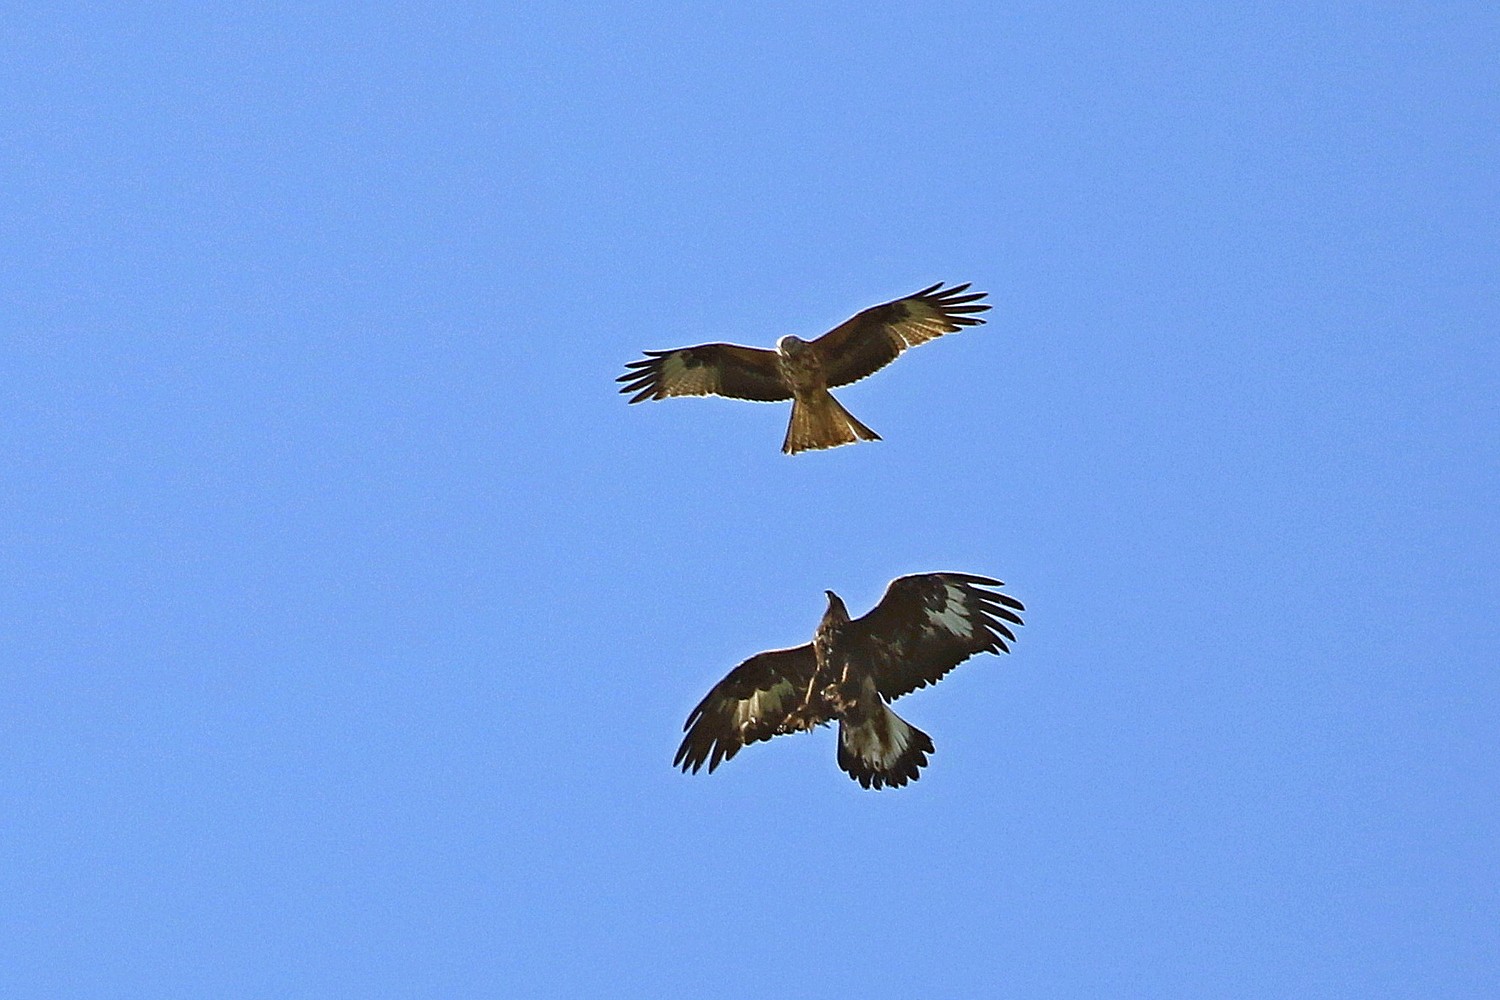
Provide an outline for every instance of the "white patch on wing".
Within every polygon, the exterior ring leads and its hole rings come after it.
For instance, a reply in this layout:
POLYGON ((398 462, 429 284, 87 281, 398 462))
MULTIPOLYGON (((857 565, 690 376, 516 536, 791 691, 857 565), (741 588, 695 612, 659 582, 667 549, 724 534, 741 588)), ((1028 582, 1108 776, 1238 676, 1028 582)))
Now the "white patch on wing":
POLYGON ((905 320, 897 326, 897 331, 908 346, 914 346, 936 338, 948 332, 949 328, 941 313, 929 303, 918 300, 909 300, 906 304, 909 314, 905 320))
POLYGON ((793 694, 793 687, 790 682, 782 681, 770 689, 757 692, 750 697, 736 703, 732 716, 732 723, 736 730, 742 731, 746 724, 785 714, 783 706, 788 695, 793 694))
POLYGON ((963 637, 972 637, 972 623, 969 616, 965 611, 963 591, 960 587, 950 584, 945 586, 946 594, 946 603, 941 611, 927 610, 927 616, 934 626, 940 627, 955 635, 963 637))
POLYGON ((667 390, 670 395, 709 395, 716 389, 715 368, 710 365, 700 365, 690 368, 684 361, 684 353, 679 351, 665 357, 661 363, 662 374, 661 383, 667 390))

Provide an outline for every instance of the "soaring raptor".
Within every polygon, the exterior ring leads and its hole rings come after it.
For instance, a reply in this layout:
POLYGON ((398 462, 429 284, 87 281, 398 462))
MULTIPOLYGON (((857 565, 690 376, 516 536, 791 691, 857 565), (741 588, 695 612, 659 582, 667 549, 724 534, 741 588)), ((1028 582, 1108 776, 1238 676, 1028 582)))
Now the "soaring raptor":
POLYGON ((781 450, 786 453, 833 447, 861 440, 879 440, 880 436, 853 417, 827 390, 866 378, 891 362, 907 348, 985 321, 974 315, 992 308, 980 302, 986 293, 966 293, 969 283, 946 288, 940 282, 906 297, 864 310, 817 339, 808 342, 790 334, 778 340, 776 351, 717 342, 665 351, 645 351, 646 357, 628 364, 620 392, 633 395, 630 402, 679 396, 719 395, 746 401, 793 401, 789 427, 781 450))
POLYGON ((900 577, 892 582, 879 603, 862 618, 851 620, 841 598, 827 590, 828 607, 810 644, 759 653, 740 664, 718 683, 688 716, 673 765, 695 773, 707 762, 709 773, 748 744, 838 721, 838 765, 864 788, 900 787, 917 778, 934 746, 929 736, 896 715, 886 703, 938 680, 975 653, 1010 651, 1007 642, 1016 638, 1006 623, 1021 625, 1022 603, 997 590, 1000 580, 958 573, 930 573, 900 577))

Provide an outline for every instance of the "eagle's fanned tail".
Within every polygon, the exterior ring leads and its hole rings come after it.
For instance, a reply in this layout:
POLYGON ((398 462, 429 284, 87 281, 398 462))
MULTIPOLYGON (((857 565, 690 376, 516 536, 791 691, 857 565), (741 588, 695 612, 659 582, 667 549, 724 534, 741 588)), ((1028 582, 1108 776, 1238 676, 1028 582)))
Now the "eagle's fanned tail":
POLYGON ((867 681, 856 704, 847 707, 839 722, 837 765, 864 788, 900 787, 919 778, 919 770, 928 764, 927 754, 934 752, 934 744, 929 736, 894 713, 876 693, 873 682, 867 681))
POLYGON ((878 434, 860 422, 829 393, 824 390, 813 396, 794 398, 788 429, 782 448, 783 453, 794 454, 805 450, 824 449, 865 440, 882 440, 878 434))

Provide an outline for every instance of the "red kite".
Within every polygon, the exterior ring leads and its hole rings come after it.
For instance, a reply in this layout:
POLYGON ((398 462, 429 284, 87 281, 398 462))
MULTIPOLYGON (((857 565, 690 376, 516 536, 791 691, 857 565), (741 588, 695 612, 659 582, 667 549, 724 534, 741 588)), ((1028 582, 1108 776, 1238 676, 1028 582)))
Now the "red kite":
POLYGON ((716 395, 752 401, 793 401, 789 427, 781 450, 787 454, 881 438, 851 415, 827 390, 861 380, 889 364, 907 348, 985 321, 973 315, 992 308, 979 302, 986 293, 962 294, 970 287, 969 282, 944 289, 940 282, 907 297, 864 310, 810 343, 790 334, 778 340, 776 351, 723 343, 707 344, 667 351, 645 351, 646 357, 628 364, 620 392, 634 395, 629 402, 680 396, 716 395))
POLYGON ((838 765, 864 788, 900 787, 917 778, 934 746, 929 736, 896 715, 886 703, 939 680, 961 662, 980 652, 1008 652, 1015 636, 1005 622, 1021 626, 1022 603, 992 588, 1004 585, 990 578, 956 573, 930 573, 897 578, 870 613, 851 621, 842 599, 827 590, 828 607, 810 644, 759 653, 740 664, 712 689, 688 717, 673 765, 695 773, 707 762, 709 772, 736 755, 743 746, 784 734, 807 730, 837 720, 839 725, 838 765))

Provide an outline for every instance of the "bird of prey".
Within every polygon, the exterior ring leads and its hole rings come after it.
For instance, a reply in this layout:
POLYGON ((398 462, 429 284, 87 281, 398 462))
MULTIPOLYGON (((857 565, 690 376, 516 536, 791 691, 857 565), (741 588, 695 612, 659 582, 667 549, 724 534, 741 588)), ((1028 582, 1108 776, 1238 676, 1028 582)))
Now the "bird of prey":
POLYGON ((665 351, 645 351, 645 358, 627 364, 620 392, 633 395, 629 403, 678 396, 717 395, 750 401, 792 401, 792 412, 782 451, 788 454, 881 438, 847 411, 827 390, 860 380, 886 366, 907 348, 985 321, 973 315, 992 308, 979 302, 986 293, 966 293, 969 283, 946 288, 940 282, 909 296, 864 310, 812 342, 790 335, 780 338, 775 351, 717 342, 665 351))
POLYGON ((757 654, 742 662, 717 684, 688 716, 673 764, 695 774, 706 762, 710 773, 746 745, 836 721, 839 729, 837 759, 839 767, 864 788, 900 787, 917 778, 934 746, 928 735, 897 716, 886 704, 916 689, 935 683, 961 662, 980 652, 1007 652, 1015 636, 1006 623, 1021 625, 1022 603, 994 588, 1004 585, 995 579, 959 573, 929 573, 901 577, 891 582, 880 602, 863 617, 851 620, 841 598, 826 590, 828 606, 811 643, 757 654))

